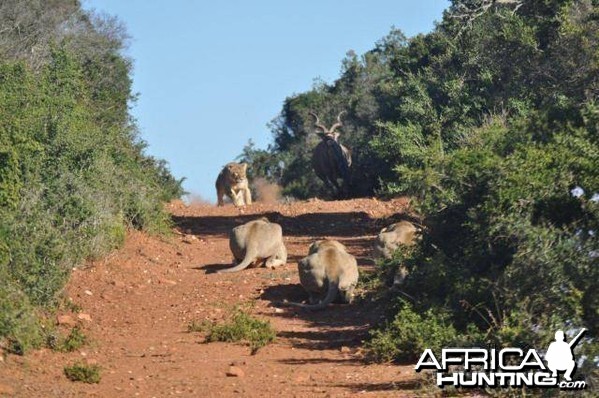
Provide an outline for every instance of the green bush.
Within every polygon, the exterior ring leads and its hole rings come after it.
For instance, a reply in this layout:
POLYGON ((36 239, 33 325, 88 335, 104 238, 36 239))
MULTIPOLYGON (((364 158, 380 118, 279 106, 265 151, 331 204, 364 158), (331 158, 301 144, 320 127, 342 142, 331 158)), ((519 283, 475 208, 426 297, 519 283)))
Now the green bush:
MULTIPOLYGON (((556 329, 597 329, 599 308, 596 292, 599 275, 596 232, 599 227, 599 203, 591 197, 599 191, 599 150, 590 126, 575 128, 562 126, 543 142, 534 142, 533 135, 537 133, 526 122, 514 121, 513 127, 498 128, 494 125, 479 129, 463 147, 426 166, 439 176, 438 183, 424 194, 417 194, 423 180, 406 172, 402 184, 413 188, 418 208, 427 219, 428 233, 409 255, 400 259, 410 272, 401 290, 424 308, 448 308, 449 316, 446 320, 456 328, 457 333, 467 339, 478 335, 482 344, 501 347, 508 346, 546 347, 556 329)), ((578 347, 583 358, 579 371, 590 381, 598 345, 593 339, 586 339, 578 347)), ((401 340, 392 338, 383 331, 374 335, 373 345, 382 347, 380 353, 391 352, 393 346, 404 348, 401 340)))
POLYGON ((207 342, 219 341, 226 342, 244 342, 249 345, 253 355, 261 348, 274 341, 276 337, 276 333, 268 321, 263 321, 255 318, 246 312, 240 309, 236 309, 233 314, 230 320, 221 324, 205 324, 200 327, 207 333, 206 338, 207 342))
POLYGON ((43 337, 42 330, 35 307, 31 305, 27 296, 16 287, 6 283, 0 272, 0 280, 4 280, 0 285, 0 335, 6 340, 9 352, 17 354, 23 354, 29 349, 39 347, 43 342, 43 337))
POLYGON ((425 349, 429 348, 438 353, 441 348, 450 346, 457 341, 457 334, 447 315, 432 309, 428 310, 421 315, 417 312, 407 302, 401 302, 399 311, 392 320, 382 328, 371 331, 371 339, 367 342, 366 346, 374 359, 380 361, 412 361, 418 358, 425 349))
POLYGON ((64 371, 65 375, 69 380, 77 382, 82 382, 90 384, 96 384, 100 382, 101 378, 101 370, 99 365, 89 365, 82 363, 76 363, 72 365, 64 367, 64 371))
POLYGON ((87 336, 83 333, 79 327, 75 327, 71 329, 68 335, 63 337, 50 334, 47 339, 47 344, 51 349, 62 352, 72 352, 78 349, 87 344, 88 340, 87 336))

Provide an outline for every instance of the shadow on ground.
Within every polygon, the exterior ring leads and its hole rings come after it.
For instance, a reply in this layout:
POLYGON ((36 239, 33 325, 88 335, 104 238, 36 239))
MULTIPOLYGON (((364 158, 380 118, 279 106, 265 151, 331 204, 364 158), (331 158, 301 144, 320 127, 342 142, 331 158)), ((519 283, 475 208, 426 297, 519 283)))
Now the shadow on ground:
POLYGON ((211 274, 216 273, 223 269, 230 268, 234 265, 231 263, 217 263, 213 264, 210 264, 202 265, 191 267, 191 269, 199 270, 203 270, 207 274, 211 274))
POLYGON ((361 383, 331 384, 327 384, 327 386, 345 388, 350 390, 354 393, 384 391, 392 391, 397 390, 397 392, 411 390, 418 396, 416 389, 417 390, 421 389, 421 382, 417 380, 408 380, 404 381, 401 381, 385 383, 361 383))
POLYGON ((368 337, 368 331, 375 325, 382 321, 384 312, 383 306, 378 303, 367 298, 351 304, 331 304, 325 309, 317 311, 294 307, 286 306, 283 301, 296 302, 304 302, 308 296, 300 284, 282 284, 266 287, 259 298, 268 301, 275 307, 280 308, 284 311, 271 316, 291 318, 300 318, 307 321, 309 329, 297 331, 293 330, 279 331, 276 335, 288 340, 291 345, 297 348, 316 349, 337 349, 344 346, 353 347, 361 345, 362 341, 368 337))
POLYGON ((294 217, 281 215, 278 211, 260 214, 223 216, 173 216, 172 218, 176 226, 195 235, 216 235, 227 236, 234 227, 259 218, 264 217, 281 225, 285 236, 357 236, 377 233, 387 222, 380 219, 372 218, 365 212, 316 213, 302 214, 294 217))

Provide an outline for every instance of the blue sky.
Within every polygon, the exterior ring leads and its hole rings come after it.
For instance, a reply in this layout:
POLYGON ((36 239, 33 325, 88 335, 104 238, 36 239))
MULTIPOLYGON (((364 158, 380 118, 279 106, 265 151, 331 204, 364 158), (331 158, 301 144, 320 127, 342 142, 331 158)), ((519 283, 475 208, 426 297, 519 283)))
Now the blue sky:
POLYGON ((395 26, 409 36, 430 31, 450 2, 442 0, 365 0, 361 1, 323 0, 286 1, 282 0, 228 0, 224 1, 162 0, 83 0, 84 7, 117 16, 125 23, 132 38, 127 54, 134 60, 134 91, 141 95, 131 111, 137 120, 150 154, 167 160, 174 175, 186 178, 184 189, 209 201, 215 202, 214 181, 222 166, 238 156, 249 139, 264 149, 271 140, 271 134, 266 125, 279 113, 286 97, 309 90, 317 77, 329 83, 339 76, 341 61, 350 49, 362 55, 395 26))

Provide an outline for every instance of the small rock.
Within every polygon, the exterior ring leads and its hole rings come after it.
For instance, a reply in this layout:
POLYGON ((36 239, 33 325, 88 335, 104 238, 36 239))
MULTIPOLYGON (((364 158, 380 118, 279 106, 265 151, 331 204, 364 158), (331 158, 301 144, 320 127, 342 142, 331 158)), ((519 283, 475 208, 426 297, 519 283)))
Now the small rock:
POLYGON ((88 290, 85 290, 84 293, 89 296, 92 296, 93 295, 92 291, 88 290))
POLYGON ((346 346, 342 346, 340 349, 340 352, 345 353, 349 353, 351 352, 350 348, 346 346))
POLYGON ((77 315, 77 317, 78 319, 83 320, 90 322, 92 321, 92 319, 90 315, 86 313, 81 313, 77 315))
POLYGON ((121 288, 125 287, 125 283, 121 281, 114 281, 110 282, 116 287, 121 288))
POLYGON ((177 285, 177 282, 175 281, 163 278, 161 278, 157 281, 161 284, 172 285, 177 285))
POLYGON ((58 315, 57 318, 57 324, 60 325, 72 326, 76 326, 76 322, 71 315, 58 315))
POLYGON ((240 366, 245 365, 248 363, 244 360, 235 360, 230 363, 230 366, 240 366))
POLYGON ((230 366, 228 371, 226 374, 227 377, 244 377, 245 375, 244 371, 239 367, 237 366, 230 366))
POLYGON ((275 308, 274 311, 276 313, 283 313, 284 311, 283 309, 279 308, 275 308))

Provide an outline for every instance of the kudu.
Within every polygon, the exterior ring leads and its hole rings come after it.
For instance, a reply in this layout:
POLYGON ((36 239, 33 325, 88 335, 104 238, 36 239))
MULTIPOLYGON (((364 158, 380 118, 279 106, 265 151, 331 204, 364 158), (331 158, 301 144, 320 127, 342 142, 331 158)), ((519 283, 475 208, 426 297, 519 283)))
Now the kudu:
POLYGON ((316 134, 318 134, 322 141, 317 145, 313 151, 312 160, 312 166, 316 174, 333 193, 337 197, 348 196, 351 182, 350 168, 352 163, 351 151, 346 147, 339 143, 338 140, 340 133, 335 131, 342 126, 341 117, 344 112, 340 112, 337 117, 337 121, 328 129, 321 123, 318 117, 315 113, 309 112, 315 119, 314 126, 323 131, 316 134), (339 185, 338 178, 343 180, 342 186, 339 185))

